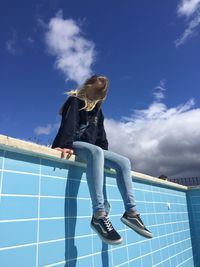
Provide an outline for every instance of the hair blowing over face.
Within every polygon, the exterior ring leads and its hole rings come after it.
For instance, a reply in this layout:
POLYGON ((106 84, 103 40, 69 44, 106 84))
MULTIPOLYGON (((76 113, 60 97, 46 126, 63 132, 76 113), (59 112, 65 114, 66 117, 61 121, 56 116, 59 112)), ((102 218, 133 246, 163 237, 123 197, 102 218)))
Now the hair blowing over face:
MULTIPOLYGON (((74 96, 77 97, 85 102, 85 106, 79 110, 86 109, 86 111, 91 111, 95 107, 98 102, 102 102, 105 101, 107 95, 107 91, 109 84, 109 80, 104 76, 106 82, 103 90, 96 90, 94 82, 95 82, 98 77, 103 77, 99 75, 94 75, 92 76, 86 80, 80 88, 73 90, 71 90, 65 93, 66 94, 70 96, 74 96), (88 98, 89 94, 90 96, 91 89, 92 91, 92 98, 88 98)), ((62 114, 62 109, 63 111, 64 103, 60 109, 59 114, 62 114)))

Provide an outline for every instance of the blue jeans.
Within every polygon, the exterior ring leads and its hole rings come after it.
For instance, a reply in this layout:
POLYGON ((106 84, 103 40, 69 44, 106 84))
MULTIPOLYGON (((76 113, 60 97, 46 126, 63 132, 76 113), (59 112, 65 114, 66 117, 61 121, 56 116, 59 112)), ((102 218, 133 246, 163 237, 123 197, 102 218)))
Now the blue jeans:
POLYGON ((133 192, 132 180, 131 173, 131 164, 129 159, 123 156, 109 150, 105 150, 100 147, 90 143, 81 141, 73 141, 73 147, 74 153, 82 160, 86 161, 87 165, 86 172, 86 176, 89 190, 92 202, 93 213, 100 211, 105 211, 104 201, 105 201, 103 192, 104 188, 104 167, 112 168, 116 170, 117 180, 117 185, 122 197, 125 209, 128 212, 133 211, 137 211, 134 197, 133 192))

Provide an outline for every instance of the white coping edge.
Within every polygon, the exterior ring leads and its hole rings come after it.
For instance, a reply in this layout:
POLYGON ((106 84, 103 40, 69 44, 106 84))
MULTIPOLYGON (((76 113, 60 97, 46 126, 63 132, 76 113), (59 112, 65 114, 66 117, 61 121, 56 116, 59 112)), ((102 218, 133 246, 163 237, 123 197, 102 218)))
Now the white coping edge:
MULTIPOLYGON (((53 158, 60 161, 67 160, 75 162, 79 162, 79 164, 84 166, 87 164, 86 163, 80 160, 76 160, 75 155, 73 155, 69 158, 61 158, 61 152, 46 146, 37 144, 29 141, 26 141, 3 135, 0 135, 0 147, 2 147, 5 149, 13 151, 14 150, 18 150, 25 154, 43 156, 47 158, 53 158)), ((172 182, 163 180, 156 177, 155 177, 138 172, 134 171, 132 171, 132 176, 136 179, 142 181, 150 182, 156 184, 183 190, 185 191, 189 189, 191 188, 189 187, 172 182)), ((111 173, 115 172, 114 168, 109 170, 105 168, 106 171, 111 173)), ((193 189, 195 188, 199 188, 198 186, 196 187, 192 187, 193 189)))

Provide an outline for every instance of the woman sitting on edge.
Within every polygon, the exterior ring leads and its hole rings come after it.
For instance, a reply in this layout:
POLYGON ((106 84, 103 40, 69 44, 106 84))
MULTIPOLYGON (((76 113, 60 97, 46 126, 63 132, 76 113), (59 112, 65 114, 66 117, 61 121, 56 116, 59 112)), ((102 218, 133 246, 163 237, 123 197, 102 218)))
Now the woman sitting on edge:
POLYGON ((131 164, 129 159, 114 152, 108 150, 108 145, 107 136, 104 127, 104 117, 101 106, 103 102, 106 98, 109 81, 105 76, 94 75, 86 80, 80 88, 66 92, 69 96, 60 110, 62 116, 61 125, 51 147, 62 152, 62 158, 67 155, 71 156, 73 153, 82 159, 87 162, 86 177, 92 202, 93 214, 91 221, 91 226, 93 229, 105 243, 113 245, 122 243, 122 238, 112 225, 105 208, 105 204, 103 192, 104 180, 104 167, 112 168, 116 170, 116 176, 117 185, 123 200, 125 211, 121 219, 122 222, 141 235, 147 238, 152 238, 152 234, 145 226, 140 217, 140 213, 137 211, 133 191, 131 168, 131 164))

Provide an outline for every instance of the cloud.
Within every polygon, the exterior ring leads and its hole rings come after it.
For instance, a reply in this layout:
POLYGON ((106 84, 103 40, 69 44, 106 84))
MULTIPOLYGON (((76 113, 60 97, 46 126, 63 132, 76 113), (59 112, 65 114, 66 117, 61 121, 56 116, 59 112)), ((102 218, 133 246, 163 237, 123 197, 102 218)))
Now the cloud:
POLYGON ((190 16, 195 13, 195 12, 198 8, 200 3, 200 0, 183 0, 179 3, 178 7, 178 11, 177 9, 179 15, 182 16, 182 15, 185 16, 190 16))
POLYGON ((25 41, 26 42, 31 45, 33 45, 35 41, 34 40, 31 36, 29 36, 24 39, 25 41))
POLYGON ((182 0, 178 6, 177 11, 178 16, 182 16, 186 18, 187 24, 187 26, 185 30, 182 34, 175 42, 176 47, 178 47, 182 45, 190 38, 196 34, 197 34, 197 29, 200 23, 200 0, 182 0))
POLYGON ((18 38, 16 30, 15 32, 14 30, 10 39, 6 41, 6 49, 10 54, 15 55, 21 54, 22 52, 21 48, 17 45, 18 38))
POLYGON ((92 73, 91 67, 95 59, 96 52, 95 51, 95 46, 93 42, 88 40, 84 37, 82 32, 78 24, 72 19, 62 19, 62 12, 58 12, 58 14, 49 21, 45 39, 49 52, 56 57, 55 67, 59 70, 62 71, 65 77, 66 81, 72 80, 79 84, 83 83, 92 73))
POLYGON ((48 123, 50 124, 48 124, 45 126, 38 126, 34 129, 34 133, 37 135, 49 135, 59 127, 58 123, 52 124, 48 123))
MULTIPOLYGON (((145 109, 134 110, 128 117, 122 116, 120 120, 109 119, 105 117, 104 123, 109 145, 109 150, 118 153, 127 157, 131 160, 133 170, 158 177, 162 174, 172 177, 200 177, 200 125, 199 121, 200 115, 200 108, 195 108, 195 102, 193 98, 189 99, 187 102, 174 107, 168 107, 161 100, 165 99, 166 85, 166 81, 162 79, 159 83, 153 90, 154 101, 145 109), (154 93, 162 93, 162 97, 154 93)), ((36 135, 49 135, 58 129, 60 123, 43 125, 35 128, 36 135)))
POLYGON ((29 46, 34 44, 34 40, 31 36, 25 37, 19 37, 19 35, 16 30, 13 30, 11 38, 6 41, 6 48, 7 52, 8 52, 13 55, 22 55, 24 53, 25 47, 25 46, 29 45, 29 46))
POLYGON ((164 93, 166 89, 165 88, 166 81, 164 79, 160 81, 159 85, 154 88, 153 97, 154 95, 155 100, 159 101, 165 98, 165 97, 164 93))
POLYGON ((128 157, 131 161, 133 170, 137 171, 158 177, 159 175, 164 174, 170 177, 177 177, 200 176, 200 126, 199 122, 200 112, 200 108, 194 108, 195 103, 193 98, 191 99, 184 104, 169 108, 163 103, 159 102, 155 99, 149 106, 148 108, 140 110, 134 110, 132 115, 129 117, 122 117, 120 121, 105 118, 105 127, 109 143, 109 150, 116 152, 128 157))

